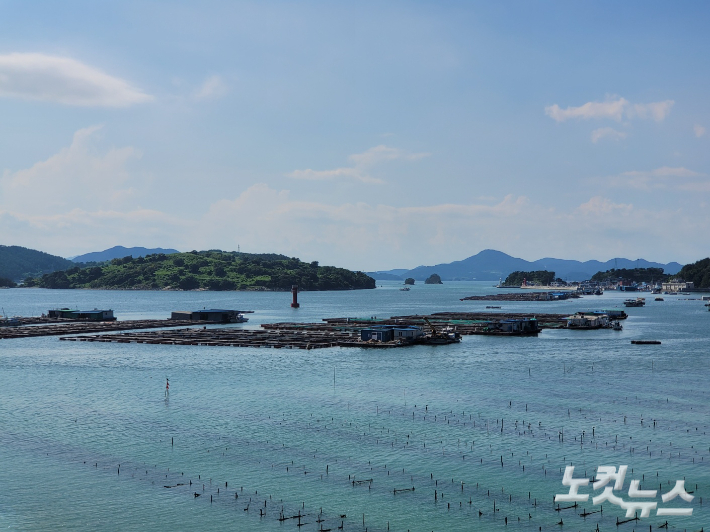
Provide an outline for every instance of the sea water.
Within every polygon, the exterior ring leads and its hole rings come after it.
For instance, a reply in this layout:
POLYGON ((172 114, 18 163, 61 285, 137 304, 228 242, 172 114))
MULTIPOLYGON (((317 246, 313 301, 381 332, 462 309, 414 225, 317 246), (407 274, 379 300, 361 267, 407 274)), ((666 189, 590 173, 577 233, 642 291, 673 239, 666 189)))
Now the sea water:
MULTIPOLYGON (((628 309, 623 331, 544 330, 537 338, 466 336, 460 344, 381 350, 338 348, 311 350, 66 342, 54 337, 0 340, 0 528, 27 530, 339 530, 595 530, 616 530, 626 511, 609 503, 594 505, 591 498, 602 493, 588 486, 579 490, 591 496, 575 508, 553 502, 554 495, 568 492, 561 479, 566 466, 574 465, 574 477, 593 478, 598 466, 629 466, 623 489, 614 493, 627 501, 630 480, 641 480, 641 489, 658 489, 658 507, 693 508, 690 517, 652 516, 620 525, 619 530, 654 530, 668 520, 670 528, 696 530, 709 524, 710 466, 710 375, 708 346, 710 313, 702 302, 687 296, 665 296, 663 303, 647 297, 645 307, 628 309), (695 499, 660 502, 680 479, 695 499), (660 340, 662 345, 631 345, 634 339, 660 340)), ((385 317, 447 311, 481 311, 491 302, 459 300, 468 295, 497 292, 490 283, 460 282, 415 286, 405 293, 397 283, 380 281, 377 290, 299 293, 300 309, 289 308, 291 293, 95 291, 22 289, 0 290, 0 303, 7 315, 39 315, 55 307, 112 308, 119 319, 167 318, 171 311, 222 308, 256 311, 244 327, 279 321, 315 322, 327 317, 385 317)), ((629 293, 611 292, 562 302, 499 302, 500 312, 569 313, 588 309, 621 308, 629 293)))

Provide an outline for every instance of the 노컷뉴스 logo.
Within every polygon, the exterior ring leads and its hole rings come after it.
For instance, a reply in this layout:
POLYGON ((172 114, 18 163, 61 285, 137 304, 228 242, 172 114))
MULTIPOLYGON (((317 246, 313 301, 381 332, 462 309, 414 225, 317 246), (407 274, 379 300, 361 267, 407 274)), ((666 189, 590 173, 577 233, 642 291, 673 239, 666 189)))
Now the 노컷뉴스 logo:
MULTIPOLYGON (((593 497, 592 503, 596 505, 607 502, 625 509, 627 518, 633 517, 637 511, 641 512, 639 517, 649 517, 651 510, 656 509, 656 516, 688 516, 692 515, 693 508, 658 508, 658 501, 643 501, 638 499, 651 499, 657 497, 657 490, 639 490, 640 481, 636 480, 631 481, 628 491, 629 500, 625 500, 614 494, 614 490, 622 490, 628 466, 619 466, 618 471, 615 466, 599 466, 597 470, 597 476, 592 486, 595 491, 604 488, 602 493, 593 497), (607 486, 611 480, 615 481, 613 486, 607 486)), ((579 489, 587 486, 591 480, 587 478, 573 478, 574 466, 567 466, 563 477, 562 484, 569 487, 569 493, 555 495, 555 502, 582 502, 588 500, 589 494, 579 493, 579 489)), ((677 480, 674 487, 668 492, 662 494, 661 498, 663 503, 671 501, 678 497, 689 503, 695 498, 686 492, 684 486, 684 480, 677 480)))

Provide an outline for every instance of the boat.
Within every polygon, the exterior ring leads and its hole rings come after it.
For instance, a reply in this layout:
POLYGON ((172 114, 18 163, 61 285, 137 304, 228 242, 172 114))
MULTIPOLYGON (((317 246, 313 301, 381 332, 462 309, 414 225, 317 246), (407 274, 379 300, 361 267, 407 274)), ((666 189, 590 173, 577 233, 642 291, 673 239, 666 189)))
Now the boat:
POLYGON ((645 306, 645 298, 639 298, 641 297, 634 299, 628 299, 624 301, 624 305, 627 307, 641 307, 645 306))
POLYGON ((410 288, 407 286, 400 288, 400 291, 410 291, 410 288))
POLYGON ((623 328, 619 321, 617 321, 612 324, 612 329, 616 331, 620 331, 624 329, 623 328))
POLYGON ((664 301, 664 298, 661 297, 657 297, 653 300, 658 301, 664 301))

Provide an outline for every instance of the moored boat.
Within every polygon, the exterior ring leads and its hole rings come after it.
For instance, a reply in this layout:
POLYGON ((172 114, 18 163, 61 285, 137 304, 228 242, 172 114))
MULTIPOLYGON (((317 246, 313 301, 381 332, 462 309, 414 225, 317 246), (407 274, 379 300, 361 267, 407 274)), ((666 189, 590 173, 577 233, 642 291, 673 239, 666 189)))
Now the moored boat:
POLYGON ((645 298, 639 298, 641 297, 634 299, 629 299, 624 301, 624 305, 627 307, 641 307, 645 306, 645 298))

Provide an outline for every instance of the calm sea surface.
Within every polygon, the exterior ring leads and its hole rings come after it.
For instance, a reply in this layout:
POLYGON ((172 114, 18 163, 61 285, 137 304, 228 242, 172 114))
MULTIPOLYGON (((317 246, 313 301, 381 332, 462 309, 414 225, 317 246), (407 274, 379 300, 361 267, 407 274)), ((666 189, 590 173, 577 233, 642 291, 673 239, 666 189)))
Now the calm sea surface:
MULTIPOLYGON (((710 523, 710 313, 697 296, 665 296, 661 303, 648 296, 646 308, 629 308, 623 331, 544 331, 538 338, 465 337, 460 345, 379 350, 344 349, 304 350, 63 342, 54 337, 0 341, 0 528, 27 530, 256 530, 260 531, 375 530, 386 531, 527 530, 649 530, 668 521, 672 530, 698 530, 710 523), (627 501, 630 480, 641 480, 641 488, 669 491, 680 478, 695 498, 690 504, 679 498, 658 506, 694 509, 691 517, 651 517, 618 526, 626 511, 605 502, 603 514, 578 515, 599 510, 590 499, 602 490, 580 489, 591 497, 576 508, 555 511, 554 495, 569 491, 561 483, 564 467, 575 465, 575 477, 593 477, 599 465, 629 465, 623 491, 615 492, 627 501), (630 345, 633 339, 662 340, 662 345, 630 345), (164 393, 166 376, 171 380, 169 400, 164 393)), ((434 286, 417 285, 405 293, 393 282, 377 282, 383 286, 371 291, 300 293, 301 309, 289 309, 290 293, 0 290, 0 304, 8 315, 39 315, 56 306, 112 308, 119 319, 166 318, 173 309, 230 308, 256 310, 244 328, 275 321, 312 321, 339 316, 369 317, 485 308, 486 302, 458 301, 461 296, 496 292, 491 283, 460 282, 434 286)), ((609 293, 564 302, 500 303, 503 311, 558 312, 620 307, 629 294, 609 293)))

